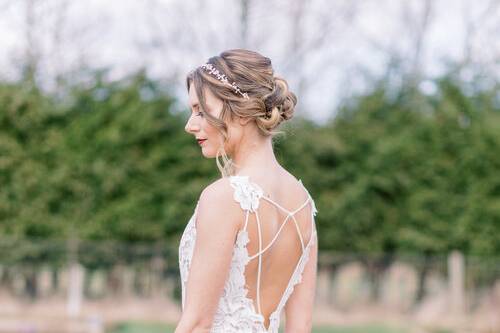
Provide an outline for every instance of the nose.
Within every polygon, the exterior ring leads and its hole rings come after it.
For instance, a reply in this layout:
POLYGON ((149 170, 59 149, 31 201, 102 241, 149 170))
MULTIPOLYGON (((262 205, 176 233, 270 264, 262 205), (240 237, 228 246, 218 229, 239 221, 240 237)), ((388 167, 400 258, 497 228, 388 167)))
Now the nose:
POLYGON ((186 132, 191 134, 195 132, 199 131, 199 125, 194 121, 192 116, 191 115, 187 122, 185 126, 185 130, 186 132))

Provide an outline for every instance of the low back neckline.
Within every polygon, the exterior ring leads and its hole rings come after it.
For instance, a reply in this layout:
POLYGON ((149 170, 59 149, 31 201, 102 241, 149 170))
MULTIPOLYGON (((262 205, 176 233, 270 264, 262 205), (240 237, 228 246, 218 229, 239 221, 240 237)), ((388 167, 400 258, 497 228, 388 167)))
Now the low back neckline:
MULTIPOLYGON (((264 190, 247 175, 233 175, 228 177, 231 185, 234 189, 233 197, 240 205, 244 211, 245 226, 238 230, 233 250, 233 257, 228 279, 224 285, 225 305, 232 309, 230 313, 226 308, 219 308, 214 318, 214 327, 218 328, 217 332, 222 332, 226 320, 233 320, 235 308, 241 313, 242 324, 240 330, 244 327, 252 326, 252 332, 269 333, 278 333, 280 325, 280 316, 289 298, 293 292, 295 286, 301 282, 306 263, 308 262, 311 249, 317 241, 317 234, 314 217, 317 212, 314 201, 300 178, 298 181, 307 195, 307 200, 297 209, 293 211, 287 210, 264 194, 264 190), (294 223, 301 243, 302 251, 296 263, 274 310, 266 318, 262 312, 261 303, 261 287, 262 259, 263 255, 273 244, 280 234, 287 222, 294 223), (262 198, 288 214, 272 240, 265 247, 263 243, 259 210, 259 203, 262 198), (246 286, 245 268, 252 259, 258 260, 257 273, 256 296, 255 300, 247 296, 249 291, 246 286), (311 229, 310 238, 306 241, 303 237, 294 214, 309 204, 309 200, 311 205, 310 221, 311 229), (247 227, 250 215, 255 215, 255 221, 257 225, 258 241, 259 245, 257 253, 249 254, 247 245, 250 241, 247 227), (267 327, 265 323, 269 320, 267 327)), ((194 245, 196 238, 196 218, 198 210, 199 199, 181 240, 180 251, 180 258, 182 289, 182 305, 184 309, 187 279, 189 272, 189 268, 194 249, 194 245)))
POLYGON ((284 305, 296 284, 300 282, 302 273, 309 254, 310 247, 316 237, 316 233, 313 227, 316 209, 312 198, 300 179, 298 181, 307 195, 306 201, 293 211, 290 211, 265 195, 261 187, 252 181, 248 175, 235 175, 230 177, 231 184, 236 190, 234 198, 246 212, 244 227, 238 231, 238 236, 243 233, 248 236, 247 227, 250 213, 255 214, 259 239, 259 248, 258 252, 250 256, 245 243, 244 249, 247 254, 248 261, 258 257, 258 265, 256 295, 257 308, 256 310, 252 299, 248 298, 251 304, 253 312, 259 316, 262 320, 262 325, 266 332, 279 321, 278 317, 284 305), (260 280, 262 261, 262 254, 270 248, 277 239, 283 228, 290 219, 294 223, 301 243, 302 252, 289 279, 284 292, 281 296, 277 306, 269 316, 269 327, 265 327, 265 319, 262 314, 260 302, 260 280), (271 203, 286 212, 287 216, 281 225, 278 231, 270 242, 263 248, 260 222, 258 210, 259 202, 261 198, 271 203), (309 240, 305 243, 297 221, 294 215, 308 205, 311 201, 311 234, 309 240))

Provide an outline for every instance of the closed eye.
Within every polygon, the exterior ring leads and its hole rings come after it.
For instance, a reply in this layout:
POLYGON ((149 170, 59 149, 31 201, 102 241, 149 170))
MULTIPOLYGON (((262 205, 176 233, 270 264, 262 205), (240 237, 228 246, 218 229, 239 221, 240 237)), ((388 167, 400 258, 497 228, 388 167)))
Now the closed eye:
POLYGON ((203 116, 203 115, 202 111, 199 111, 199 106, 200 105, 196 104, 192 106, 193 110, 193 111, 196 115, 197 116, 203 116))

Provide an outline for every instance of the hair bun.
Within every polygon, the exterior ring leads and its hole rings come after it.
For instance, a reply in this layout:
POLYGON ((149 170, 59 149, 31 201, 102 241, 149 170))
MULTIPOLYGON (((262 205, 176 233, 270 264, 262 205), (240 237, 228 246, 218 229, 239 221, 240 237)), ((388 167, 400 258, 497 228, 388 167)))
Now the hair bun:
POLYGON ((289 87, 286 81, 282 77, 275 76, 273 80, 274 84, 273 90, 264 100, 265 107, 266 109, 268 130, 270 130, 279 125, 284 120, 290 120, 293 116, 294 110, 297 103, 297 98, 295 94, 289 90, 289 87))

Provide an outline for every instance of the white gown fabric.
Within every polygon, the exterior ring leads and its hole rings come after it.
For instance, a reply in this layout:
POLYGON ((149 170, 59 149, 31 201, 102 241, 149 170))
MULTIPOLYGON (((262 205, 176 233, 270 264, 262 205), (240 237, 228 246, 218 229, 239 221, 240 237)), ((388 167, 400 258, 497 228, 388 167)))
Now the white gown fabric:
MULTIPOLYGON (((256 184, 249 181, 249 176, 230 176, 230 183, 234 190, 234 200, 239 203, 245 215, 245 227, 238 232, 234 246, 229 275, 225 283, 224 290, 215 313, 211 333, 278 333, 281 312, 292 292, 295 285, 301 282, 303 271, 309 257, 309 252, 317 237, 316 230, 314 226, 314 217, 317 212, 314 201, 300 180, 299 181, 307 194, 308 198, 299 208, 291 212, 263 195, 263 190, 256 184), (277 238, 284 225, 290 220, 294 221, 302 246, 302 254, 299 260, 277 307, 269 318, 269 326, 266 330, 264 317, 260 312, 260 278, 262 253, 268 249, 277 238), (260 222, 258 212, 259 203, 261 199, 265 199, 288 214, 272 241, 263 250, 260 232, 260 222), (247 297, 248 291, 245 287, 245 267, 253 258, 258 258, 257 295, 257 312, 254 307, 253 300, 247 297), (312 232, 309 242, 305 245, 294 214, 306 207, 310 202, 312 206, 311 213, 311 222, 312 232), (246 246, 249 241, 247 226, 249 214, 255 214, 259 233, 259 252, 254 255, 250 256, 247 250, 246 246)), ((179 262, 182 290, 182 309, 184 310, 186 291, 186 286, 196 238, 195 222, 198 204, 184 231, 179 244, 179 262)))

